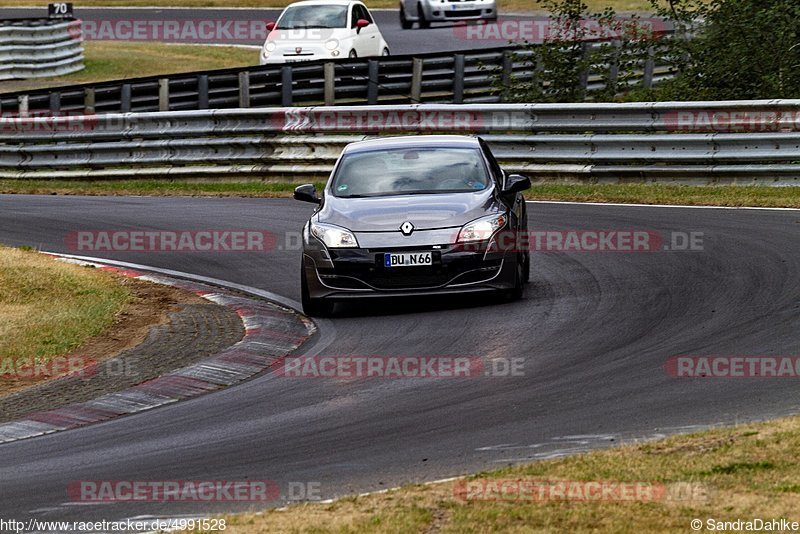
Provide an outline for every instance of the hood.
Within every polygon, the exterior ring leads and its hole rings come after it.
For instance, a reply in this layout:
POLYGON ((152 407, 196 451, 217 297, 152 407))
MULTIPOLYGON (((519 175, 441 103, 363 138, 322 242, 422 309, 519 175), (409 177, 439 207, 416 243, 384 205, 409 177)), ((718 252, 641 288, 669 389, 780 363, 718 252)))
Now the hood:
POLYGON ((443 193, 417 195, 406 195, 360 198, 342 198, 326 195, 323 209, 317 215, 319 221, 341 226, 355 232, 399 232, 399 227, 406 221, 411 222, 416 230, 425 230, 460 227, 475 219, 502 210, 501 205, 495 198, 492 188, 477 192, 443 193))

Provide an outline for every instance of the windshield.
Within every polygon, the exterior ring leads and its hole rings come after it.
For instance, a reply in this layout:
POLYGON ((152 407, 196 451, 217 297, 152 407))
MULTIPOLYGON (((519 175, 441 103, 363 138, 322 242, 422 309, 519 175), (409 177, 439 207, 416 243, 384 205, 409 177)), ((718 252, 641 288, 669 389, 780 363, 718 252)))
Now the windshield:
POLYGON ((288 7, 280 18, 277 25, 277 29, 318 28, 345 28, 347 25, 347 5, 308 5, 306 6, 300 6, 288 7))
POLYGON ((345 156, 341 162, 333 179, 332 188, 334 196, 345 198, 410 194, 420 194, 479 191, 488 188, 489 178, 480 150, 473 148, 404 148, 357 153, 345 156))

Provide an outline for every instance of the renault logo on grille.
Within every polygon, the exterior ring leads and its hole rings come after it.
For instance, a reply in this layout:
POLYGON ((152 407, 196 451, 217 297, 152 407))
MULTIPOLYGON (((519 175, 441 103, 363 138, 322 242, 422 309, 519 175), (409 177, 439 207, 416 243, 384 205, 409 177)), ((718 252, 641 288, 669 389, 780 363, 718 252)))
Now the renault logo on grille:
POLYGON ((400 226, 401 231, 404 236, 408 236, 411 235, 414 230, 414 226, 411 222, 407 221, 400 226))

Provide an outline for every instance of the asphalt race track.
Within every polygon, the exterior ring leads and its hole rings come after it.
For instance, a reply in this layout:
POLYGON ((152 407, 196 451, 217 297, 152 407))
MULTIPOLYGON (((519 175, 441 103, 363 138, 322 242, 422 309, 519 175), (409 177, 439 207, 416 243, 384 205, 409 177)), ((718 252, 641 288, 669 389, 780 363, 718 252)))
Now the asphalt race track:
MULTIPOLYGON (((507 46, 509 37, 516 39, 518 30, 527 35, 524 30, 512 24, 507 32, 489 31, 484 35, 490 38, 476 38, 474 33, 468 34, 463 26, 459 28, 453 23, 435 23, 430 29, 420 30, 416 26, 410 30, 404 30, 400 27, 398 10, 379 9, 371 11, 393 55, 487 48, 507 46)), ((214 21, 220 25, 225 21, 275 21, 280 13, 280 9, 233 9, 215 8, 203 9, 181 8, 169 9, 147 8, 84 8, 76 7, 74 13, 77 18, 98 23, 106 20, 113 31, 126 32, 131 32, 131 26, 123 24, 139 21, 194 21, 198 24, 203 21, 214 21), (122 25, 116 26, 122 20, 122 25)), ((252 31, 247 29, 239 33, 229 27, 234 38, 226 37, 223 33, 221 38, 207 40, 188 38, 165 40, 184 43, 263 45, 264 40, 249 35, 252 31)), ((42 9, 20 8, 0 8, 0 18, 35 17, 47 16, 46 3, 42 9)), ((522 17, 501 14, 501 21, 530 20, 531 16, 522 17)), ((109 38, 99 24, 94 31, 98 38, 109 38)), ((258 55, 254 53, 254 64, 258 62, 258 55)), ((546 18, 540 15, 533 18, 546 18)))
MULTIPOLYGON (((524 299, 514 303, 439 299, 387 302, 343 309, 339 316, 320 324, 327 346, 316 346, 322 355, 471 355, 489 359, 524 357, 524 376, 447 379, 333 381, 318 379, 295 380, 267 375, 223 391, 118 420, 0 446, 0 501, 4 517, 83 520, 176 515, 246 509, 248 504, 133 503, 91 505, 70 503, 65 488, 73 480, 232 480, 319 481, 323 498, 450 476, 711 425, 771 417, 798 411, 797 383, 792 379, 674 379, 662 369, 667 358, 678 355, 799 355, 800 332, 800 211, 737 210, 602 206, 529 203, 531 230, 585 229, 702 232, 703 251, 533 253, 532 282, 524 299)), ((299 229, 312 208, 289 199, 122 198, 32 196, 0 196, 0 243, 67 252, 64 235, 73 230, 132 229, 147 230, 264 229, 282 236, 299 229)), ((226 279, 299 299, 299 250, 277 250, 267 253, 96 253, 101 256, 226 279)))

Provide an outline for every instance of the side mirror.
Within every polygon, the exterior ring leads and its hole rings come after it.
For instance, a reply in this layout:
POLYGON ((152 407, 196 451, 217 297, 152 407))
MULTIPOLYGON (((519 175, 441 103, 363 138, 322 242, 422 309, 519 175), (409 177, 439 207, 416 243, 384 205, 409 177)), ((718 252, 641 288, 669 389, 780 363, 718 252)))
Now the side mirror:
POLYGON ((276 26, 276 22, 272 21, 266 23, 266 28, 267 32, 270 32, 274 30, 276 26))
POLYGON ((359 33, 361 29, 370 25, 369 21, 365 19, 358 19, 356 23, 357 31, 359 33))
POLYGON ((507 175, 505 187, 502 191, 503 195, 514 194, 528 189, 532 186, 529 178, 525 176, 516 174, 507 175))
POLYGON ((312 184, 304 184, 295 188, 293 198, 300 201, 315 203, 320 205, 321 199, 317 194, 315 186, 312 184))

